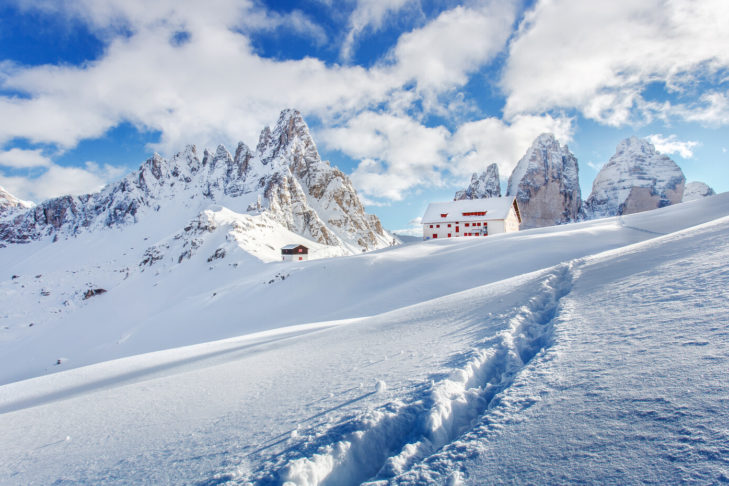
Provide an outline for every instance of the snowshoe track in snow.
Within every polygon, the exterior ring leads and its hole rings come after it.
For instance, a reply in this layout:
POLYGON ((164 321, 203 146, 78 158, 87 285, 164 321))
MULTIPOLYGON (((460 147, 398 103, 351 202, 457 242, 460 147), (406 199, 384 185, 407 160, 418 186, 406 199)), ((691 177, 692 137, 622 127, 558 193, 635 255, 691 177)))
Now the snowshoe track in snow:
POLYGON ((561 299, 570 292, 574 276, 572 263, 555 266, 542 282, 540 291, 515 313, 504 330, 480 343, 478 347, 466 353, 466 365, 453 371, 448 378, 424 386, 421 393, 404 401, 394 401, 376 410, 370 410, 333 427, 313 438, 284 452, 288 457, 253 474, 248 480, 256 484, 338 485, 343 484, 358 484, 369 481, 388 481, 407 471, 416 464, 467 432, 491 405, 495 397, 510 386, 519 372, 541 351, 551 346, 553 338, 553 321, 559 309, 561 299))

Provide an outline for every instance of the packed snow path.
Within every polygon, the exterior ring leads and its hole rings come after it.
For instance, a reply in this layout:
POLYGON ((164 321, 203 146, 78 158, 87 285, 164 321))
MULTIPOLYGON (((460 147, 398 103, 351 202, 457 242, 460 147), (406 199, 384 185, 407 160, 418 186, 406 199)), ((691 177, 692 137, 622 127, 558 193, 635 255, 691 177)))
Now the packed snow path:
MULTIPOLYGON (((610 229, 645 241, 589 256, 582 247, 562 249, 575 255, 546 268, 533 262, 540 253, 525 253, 537 270, 370 316, 276 329, 227 340, 126 358, 0 386, 0 484, 246 483, 351 484, 372 480, 405 484, 523 482, 723 482, 729 478, 726 460, 729 443, 725 377, 729 369, 729 324, 726 319, 729 246, 729 219, 720 219, 677 233, 676 212, 659 211, 648 219, 625 218, 626 224, 667 236, 657 236, 614 225, 610 229)), ((460 261, 469 241, 411 246, 416 253, 438 247, 442 259, 460 261)), ((569 241, 541 230, 518 235, 547 250, 569 241)), ((578 235, 593 232, 600 238, 600 227, 576 225, 555 230, 554 235, 570 232, 579 244, 589 240, 578 235)), ((425 269, 412 275, 434 286, 438 278, 425 269)), ((388 262, 396 274, 398 259, 388 262)), ((375 303, 385 294, 373 292, 375 303)))

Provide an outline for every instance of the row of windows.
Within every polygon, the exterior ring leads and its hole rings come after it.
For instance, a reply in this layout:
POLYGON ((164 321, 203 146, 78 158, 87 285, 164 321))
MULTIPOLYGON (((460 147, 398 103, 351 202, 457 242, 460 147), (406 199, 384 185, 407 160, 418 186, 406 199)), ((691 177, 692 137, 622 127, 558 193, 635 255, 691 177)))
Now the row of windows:
MULTIPOLYGON (((467 227, 471 226, 475 227, 477 226, 481 227, 483 223, 478 222, 480 223, 465 223, 464 226, 467 227)), ((484 222, 482 226, 486 227, 488 226, 488 222, 484 222)), ((453 226, 449 223, 446 227, 450 228, 453 226)), ((440 227, 439 223, 435 225, 436 228, 440 228, 440 227)), ((431 224, 429 227, 432 228, 435 226, 431 224)), ((455 224, 459 224, 457 221, 455 224)))
MULTIPOLYGON (((463 233, 462 237, 463 236, 488 236, 488 233, 463 233)), ((438 238, 438 234, 433 232, 432 236, 433 240, 438 238)), ((447 235, 448 239, 452 237, 452 233, 448 233, 447 235)))
POLYGON ((465 216, 482 216, 486 215, 486 211, 480 211, 478 212, 463 212, 462 215, 465 216))

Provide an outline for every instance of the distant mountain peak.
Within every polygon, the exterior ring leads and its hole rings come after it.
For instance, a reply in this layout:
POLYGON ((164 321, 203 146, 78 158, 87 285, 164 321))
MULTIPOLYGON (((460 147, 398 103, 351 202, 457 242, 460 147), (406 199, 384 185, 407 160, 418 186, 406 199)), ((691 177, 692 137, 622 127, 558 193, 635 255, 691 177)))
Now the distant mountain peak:
POLYGON ((480 199, 492 197, 500 197, 501 193, 500 180, 498 166, 495 162, 488 166, 486 170, 481 173, 473 173, 471 179, 469 186, 464 190, 456 192, 453 200, 474 199, 480 199))
POLYGON ((599 172, 593 183, 592 192, 584 204, 589 217, 603 217, 634 213, 678 203, 683 199, 685 177, 679 166, 666 155, 658 153, 650 141, 633 136, 623 140, 617 145, 615 153, 599 172))

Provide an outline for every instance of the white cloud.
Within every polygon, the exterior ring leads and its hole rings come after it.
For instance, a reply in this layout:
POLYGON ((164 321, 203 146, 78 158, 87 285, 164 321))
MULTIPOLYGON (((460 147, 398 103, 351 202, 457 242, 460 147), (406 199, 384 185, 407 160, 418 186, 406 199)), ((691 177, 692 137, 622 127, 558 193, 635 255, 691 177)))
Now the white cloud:
POLYGON ((463 176, 482 171, 491 163, 498 163, 499 173, 502 179, 507 179, 520 159, 537 136, 546 132, 553 133, 562 144, 570 142, 572 130, 571 120, 567 118, 554 118, 550 116, 533 116, 521 115, 514 118, 510 124, 496 118, 489 118, 461 125, 448 145, 452 157, 450 170, 453 174, 463 176))
POLYGON ((589 167, 598 172, 599 172, 602 167, 605 164, 601 163, 596 163, 592 161, 589 161, 585 164, 589 167))
MULTIPOLYGON (((688 0, 646 0, 639 2, 631 0, 616 0, 609 2, 586 2, 582 0, 541 0, 525 17, 515 38, 510 45, 509 56, 501 83, 507 97, 505 113, 509 118, 521 113, 538 113, 557 108, 577 109, 587 117, 611 125, 620 125, 666 115, 672 108, 670 103, 645 102, 643 92, 648 83, 664 83, 668 92, 679 94, 689 91, 700 78, 718 73, 729 67, 729 31, 725 27, 729 21, 729 7, 724 0, 706 0, 699 2, 688 0)), ((725 124, 728 119, 707 113, 706 117, 725 124)), ((676 110, 678 116, 690 114, 676 110)))
POLYGON ((468 8, 460 6, 442 13, 434 20, 422 28, 402 35, 392 53, 396 64, 395 69, 403 79, 416 81, 419 91, 430 95, 467 83, 469 74, 474 72, 496 56, 503 48, 511 33, 516 13, 514 2, 504 2, 490 1, 477 8, 468 8))
POLYGON ((38 202, 51 198, 69 194, 74 195, 86 194, 98 191, 109 181, 120 176, 124 171, 109 165, 100 165, 94 162, 86 162, 84 167, 65 167, 54 164, 47 167, 41 175, 32 178, 16 176, 9 177, 0 174, 0 185, 4 186, 9 192, 21 198, 38 202))
MULTIPOLYGON (((25 93, 27 97, 0 97, 0 145, 21 138, 67 150, 85 139, 97 138, 119 123, 129 122, 141 130, 160 131, 160 141, 151 148, 169 156, 189 142, 203 146, 232 145, 241 140, 254 146, 261 128, 275 119, 282 108, 294 107, 322 121, 326 142, 361 161, 353 176, 370 198, 400 199, 411 187, 439 184, 447 156, 444 144, 450 134, 443 127, 429 128, 414 120, 428 112, 463 106, 448 99, 441 108, 439 96, 467 83, 469 75, 493 59, 504 47, 516 15, 513 2, 488 1, 477 7, 458 7, 444 12, 431 22, 402 36, 386 59, 368 69, 357 66, 332 65, 313 58, 283 61, 264 58, 256 53, 247 38, 251 31, 287 27, 321 39, 317 26, 299 12, 283 15, 266 11, 253 1, 213 0, 213 4, 187 0, 162 0, 150 3, 142 0, 75 1, 15 0, 23 7, 81 19, 108 42, 100 58, 80 66, 21 66, 5 62, 0 65, 0 87, 25 93), (370 109, 385 110, 378 116, 370 109), (359 139, 343 138, 353 134, 359 139)), ((356 25, 378 26, 388 14, 406 6, 405 0, 395 4, 370 1, 356 25)), ((56 167, 35 183, 60 180, 56 167)), ((58 190, 41 189, 44 196, 58 190)))
POLYGON ((349 19, 349 29, 340 51, 340 57, 346 61, 351 58, 355 44, 359 36, 368 28, 373 31, 377 31, 381 28, 386 17, 399 11, 415 0, 358 0, 356 6, 349 19))
POLYGON ((13 148, 6 151, 0 151, 0 166, 16 169, 21 169, 37 167, 47 167, 51 165, 51 160, 42 154, 42 150, 38 149, 30 150, 25 150, 17 148, 13 148))
POLYGON ((695 141, 679 141, 674 133, 666 137, 660 134, 654 134, 646 137, 655 147, 658 152, 668 155, 677 154, 683 158, 688 159, 693 157, 693 148, 699 145, 699 143, 695 141))
POLYGON ((442 170, 446 160, 446 143, 450 133, 443 127, 427 127, 408 117, 370 112, 364 112, 349 120, 344 126, 326 129, 320 133, 323 143, 329 148, 338 150, 355 159, 361 160, 351 177, 358 189, 366 196, 398 201, 402 199, 408 190, 421 185, 431 186, 440 184, 442 170))
POLYGON ((507 179, 515 165, 538 135, 545 132, 552 132, 563 144, 571 140, 571 119, 546 116, 519 116, 511 123, 506 123, 497 118, 489 118, 464 124, 453 134, 443 127, 428 127, 409 117, 364 112, 349 120, 345 126, 323 130, 319 137, 328 148, 335 149, 361 161, 351 176, 354 183, 370 205, 377 202, 371 198, 382 198, 395 201, 401 200, 416 187, 437 187, 448 183, 444 178, 447 174, 459 177, 483 170, 492 162, 498 163, 502 178, 507 179))
POLYGON ((255 53, 240 26, 271 24, 272 14, 256 12, 251 1, 216 0, 214 5, 167 0, 151 3, 134 0, 59 2, 24 0, 22 5, 78 16, 100 31, 120 25, 126 26, 132 35, 111 37, 102 58, 81 66, 50 66, 22 67, 4 63, 0 68, 0 85, 29 94, 28 98, 0 97, 0 144, 21 137, 36 143, 51 143, 67 149, 76 145, 80 140, 97 137, 125 120, 142 129, 159 130, 162 134, 157 150, 167 154, 192 141, 201 145, 232 144, 242 139, 254 144, 261 126, 274 119, 282 108, 293 107, 326 120, 349 116, 367 107, 395 100, 406 102, 401 111, 419 101, 404 87, 415 80, 419 90, 435 96, 467 81, 468 75, 503 49, 515 9, 496 1, 477 11, 459 7, 444 13, 427 25, 402 37, 393 51, 394 61, 366 69, 356 66, 328 65, 314 58, 286 61, 264 59, 255 53), (171 40, 182 28, 189 36, 181 46, 171 40))
POLYGON ((710 92, 702 95, 697 103, 690 106, 684 105, 678 106, 677 110, 686 120, 700 123, 704 125, 713 126, 729 125, 729 93, 714 92, 710 92))

